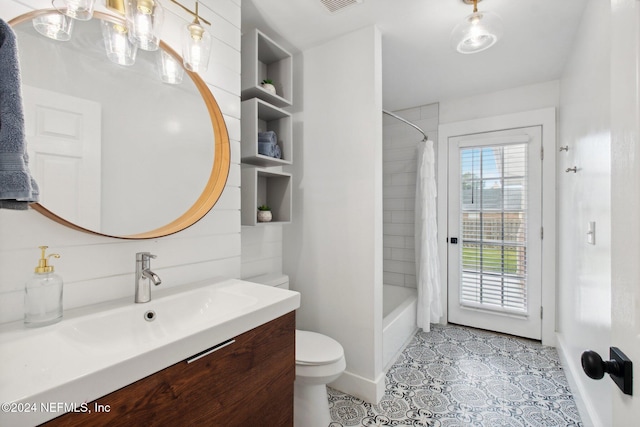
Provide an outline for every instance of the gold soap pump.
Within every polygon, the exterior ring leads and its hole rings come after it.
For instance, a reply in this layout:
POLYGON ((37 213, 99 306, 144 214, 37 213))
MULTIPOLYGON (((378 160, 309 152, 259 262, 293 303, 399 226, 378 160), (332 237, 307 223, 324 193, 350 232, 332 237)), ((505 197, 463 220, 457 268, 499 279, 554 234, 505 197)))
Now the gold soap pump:
POLYGON ((60 254, 51 254, 46 257, 46 251, 48 248, 48 246, 38 246, 41 250, 41 257, 39 261, 38 265, 35 269, 35 273, 49 273, 54 272, 54 266, 48 264, 49 257, 60 258, 60 254))
POLYGON ((62 300, 63 292, 63 282, 61 277, 54 273, 54 266, 49 264, 49 257, 60 258, 60 254, 54 254, 46 255, 47 246, 40 246, 41 252, 41 257, 32 277, 25 285, 24 311, 24 322, 26 327, 33 327, 44 326, 59 322, 62 318, 63 310, 62 300))

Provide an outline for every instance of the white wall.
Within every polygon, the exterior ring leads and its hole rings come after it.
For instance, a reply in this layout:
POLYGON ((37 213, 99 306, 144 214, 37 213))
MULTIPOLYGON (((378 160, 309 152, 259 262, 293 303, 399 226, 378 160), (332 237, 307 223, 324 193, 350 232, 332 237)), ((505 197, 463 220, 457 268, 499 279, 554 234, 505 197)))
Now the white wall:
POLYGON ((456 99, 446 99, 439 102, 439 112, 440 124, 462 121, 527 111, 548 107, 558 107, 559 81, 551 81, 542 83, 517 87, 500 91, 462 98, 456 99))
MULTIPOLYGON (((640 360, 639 312, 640 294, 640 221, 640 152, 640 81, 639 77, 640 51, 640 3, 636 0, 617 0, 611 2, 611 185, 612 236, 611 267, 612 272, 611 315, 611 345, 619 347, 632 362, 640 360)), ((611 426, 636 425, 640 417, 640 401, 637 393, 640 388, 640 376, 636 372, 633 377, 634 396, 624 395, 612 383, 613 397, 611 426)))
MULTIPOLYGON (((417 145, 423 138, 419 131, 393 117, 384 114, 383 119, 383 223, 384 269, 383 284, 416 288, 415 252, 414 247, 414 217, 417 167, 416 156, 417 145)), ((393 113, 415 124, 423 130, 432 141, 438 141, 438 103, 393 112, 393 113)))
MULTIPOLYGON (((134 288, 135 252, 150 251, 159 256, 152 264, 153 269, 163 280, 163 287, 175 286, 217 275, 240 278, 240 148, 240 0, 201 0, 201 14, 212 22, 213 47, 209 70, 202 75, 217 100, 224 115, 231 140, 231 169, 226 188, 219 202, 206 217, 187 230, 168 237, 150 240, 128 241, 91 235, 69 229, 47 219, 33 210, 21 211, 0 210, 0 323, 21 319, 23 315, 23 284, 33 273, 39 254, 38 245, 47 245, 63 257, 55 262, 56 270, 64 279, 64 304, 66 309, 123 297, 133 298, 134 288)), ((177 8, 167 2, 163 39, 176 50, 180 50, 180 29, 190 18, 177 8)), ((6 0, 0 3, 0 15, 5 21, 32 10, 21 3, 42 7, 44 2, 35 0, 6 0)))
POLYGON ((323 333, 339 341, 345 350, 347 364, 346 373, 333 385, 344 391, 374 402, 382 397, 384 386, 382 359, 382 157, 381 36, 376 27, 366 27, 305 51, 294 59, 297 82, 294 119, 295 146, 293 164, 293 223, 284 227, 284 272, 290 275, 292 288, 302 293, 301 307, 298 311, 298 327, 323 333))
POLYGON ((559 348, 586 405, 582 407, 584 419, 589 415, 594 425, 611 426, 611 384, 610 380, 592 381, 581 371, 580 354, 590 348, 605 357, 609 354, 611 317, 611 240, 610 87, 610 2, 600 0, 591 0, 588 4, 561 80, 561 101, 558 146, 569 146, 569 152, 558 152, 558 318, 559 348), (596 245, 589 245, 586 240, 588 221, 596 221, 596 245), (566 168, 578 166, 578 173, 565 173, 566 168))

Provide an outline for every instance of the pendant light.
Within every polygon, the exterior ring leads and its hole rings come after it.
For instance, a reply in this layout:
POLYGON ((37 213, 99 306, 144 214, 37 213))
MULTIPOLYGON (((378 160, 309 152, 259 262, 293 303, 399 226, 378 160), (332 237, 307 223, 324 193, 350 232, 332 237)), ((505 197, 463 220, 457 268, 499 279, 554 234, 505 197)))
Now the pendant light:
POLYGON ((199 16, 198 7, 200 3, 196 0, 195 12, 188 9, 175 0, 170 0, 195 17, 193 22, 185 26, 182 32, 182 47, 183 65, 187 70, 195 72, 203 72, 207 70, 211 48, 211 36, 204 28, 201 24, 200 20, 206 24, 211 26, 210 22, 199 16))
POLYGON ((168 53, 162 49, 157 56, 157 64, 159 73, 162 81, 168 84, 181 84, 184 76, 184 69, 181 63, 168 53))
POLYGON ((39 16, 38 16, 32 20, 32 24, 37 32, 49 38, 59 41, 66 41, 70 40, 73 28, 73 20, 65 14, 54 12, 39 16))
MULTIPOLYGON (((118 23, 107 20, 101 20, 101 27, 106 53, 109 60, 117 64, 127 66, 131 66, 135 63, 135 59, 137 54, 137 46, 130 41, 128 35, 128 28, 122 23, 118 23)), ((125 16, 125 9, 124 0, 105 0, 105 6, 112 11, 118 13, 123 19, 125 16)))
POLYGON ((61 11, 56 5, 56 0, 52 0, 51 3, 53 7, 61 13, 73 19, 84 21, 92 19, 95 0, 63 0, 63 6, 61 11))
POLYGON ((160 42, 160 33, 163 21, 164 11, 158 0, 126 0, 125 6, 125 10, 129 40, 140 49, 151 51, 157 50, 160 42))
POLYGON ((128 29, 124 26, 120 24, 111 22, 106 20, 102 20, 101 25, 104 43, 108 59, 117 64, 127 66, 134 65, 138 47, 130 41, 128 35, 128 29))
POLYGON ((501 18, 496 14, 492 12, 479 12, 477 6, 478 0, 461 0, 466 3, 474 5, 473 13, 469 15, 459 24, 452 30, 451 41, 452 47, 460 53, 465 54, 470 54, 483 51, 491 47, 499 40, 503 33, 503 27, 501 18))

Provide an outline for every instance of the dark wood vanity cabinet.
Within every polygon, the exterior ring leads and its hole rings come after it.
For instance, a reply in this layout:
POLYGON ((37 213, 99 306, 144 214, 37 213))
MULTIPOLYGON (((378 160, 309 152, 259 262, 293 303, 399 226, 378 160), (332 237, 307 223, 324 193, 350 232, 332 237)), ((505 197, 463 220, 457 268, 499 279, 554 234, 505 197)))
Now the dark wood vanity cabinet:
POLYGON ((92 413, 68 413, 48 422, 44 426, 166 426, 170 427, 195 426, 246 427, 251 426, 280 427, 293 426, 293 385, 295 378, 295 312, 291 312, 268 323, 251 330, 235 338, 235 342, 190 363, 183 361, 87 404, 92 413), (94 408, 108 408, 109 412, 94 413, 94 408))

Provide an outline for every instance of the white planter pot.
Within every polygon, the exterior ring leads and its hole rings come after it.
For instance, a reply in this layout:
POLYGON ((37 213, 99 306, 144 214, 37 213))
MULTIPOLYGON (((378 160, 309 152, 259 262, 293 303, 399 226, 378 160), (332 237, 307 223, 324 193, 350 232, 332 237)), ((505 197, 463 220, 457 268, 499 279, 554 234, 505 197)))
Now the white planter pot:
POLYGON ((274 85, 270 84, 261 83, 261 87, 273 94, 276 95, 276 90, 274 85))
POLYGON ((257 221, 260 222, 268 222, 272 221, 272 212, 270 211, 258 211, 257 214, 257 221))

